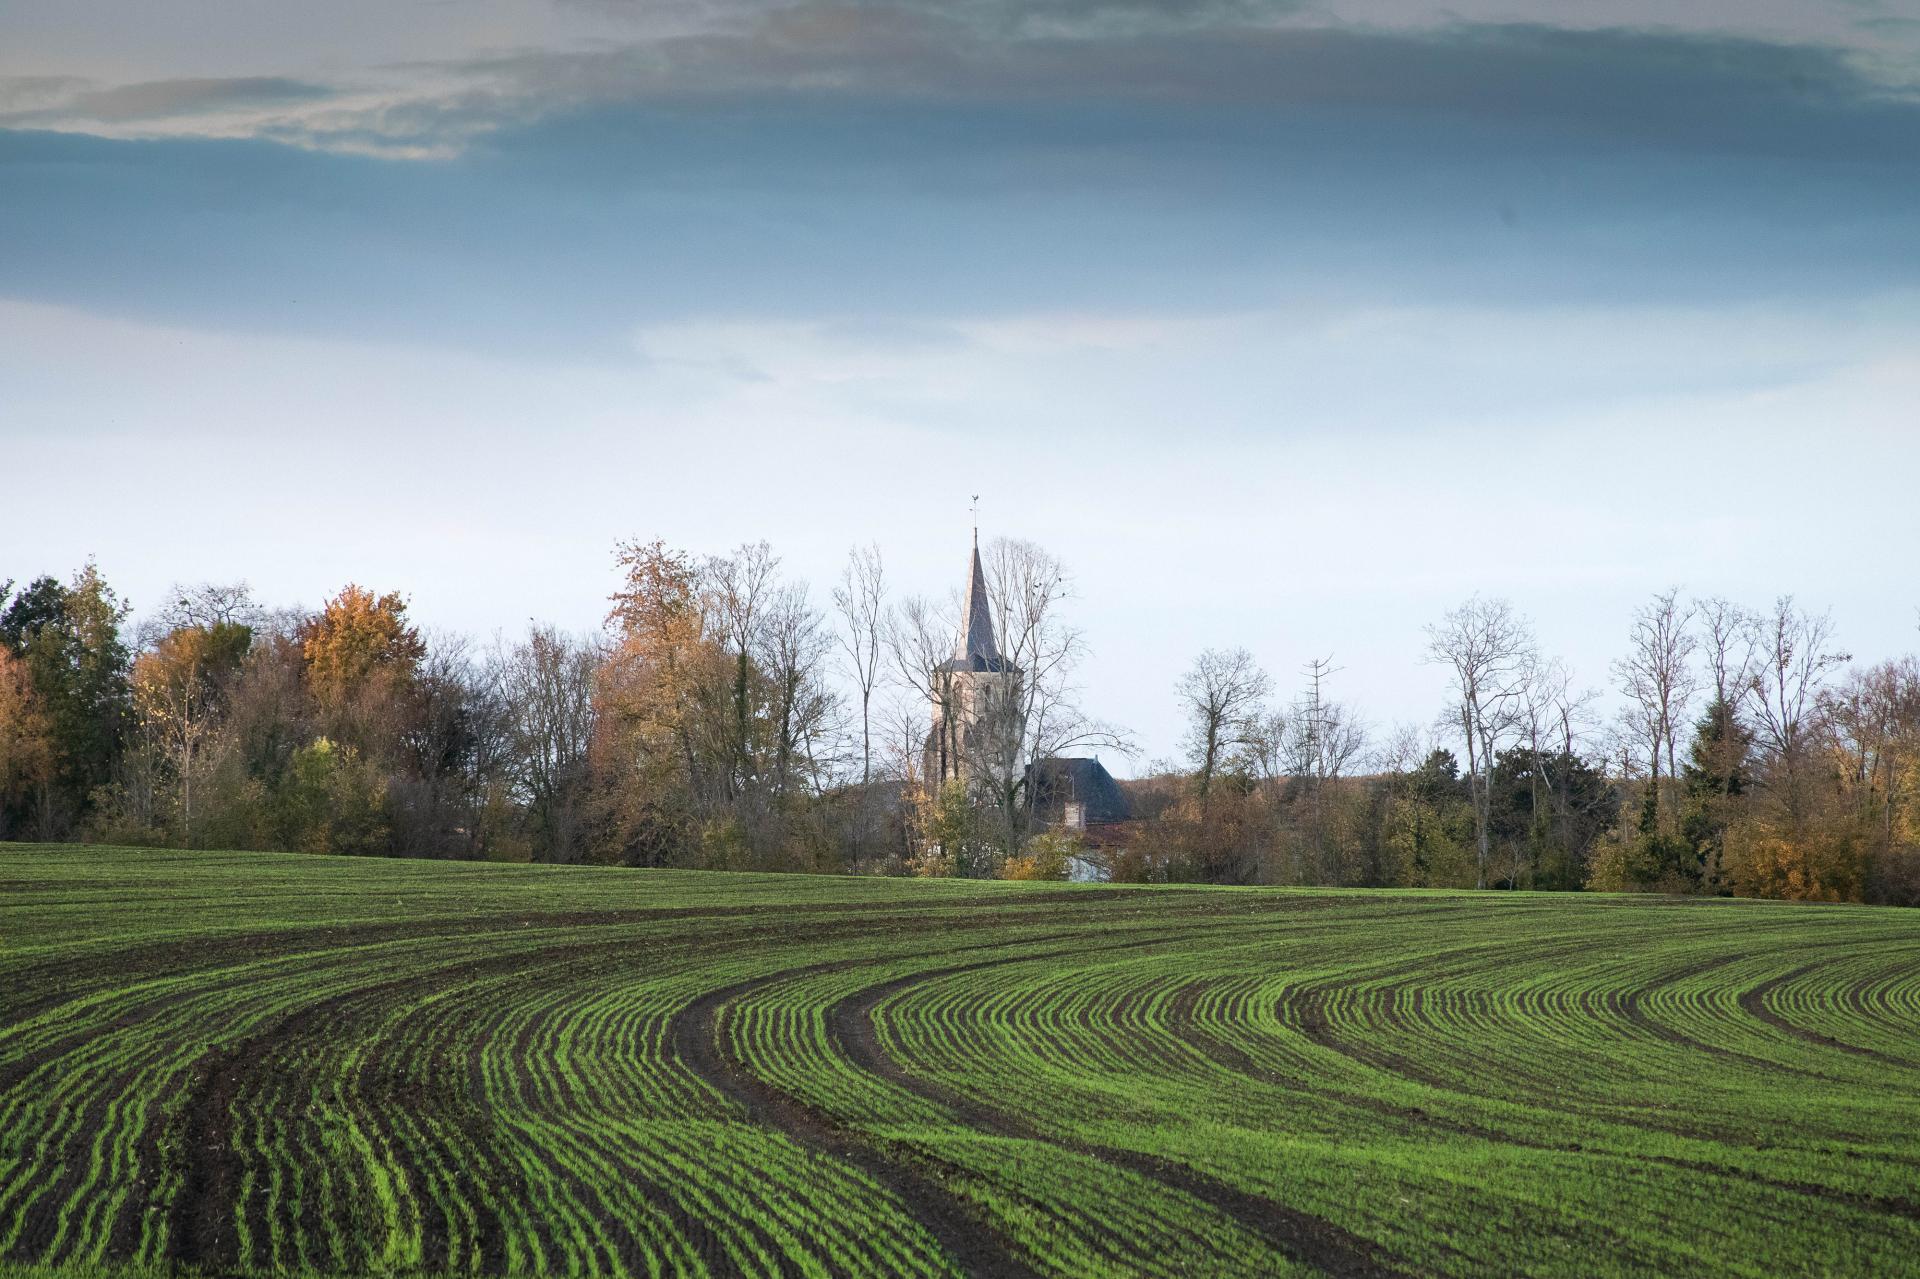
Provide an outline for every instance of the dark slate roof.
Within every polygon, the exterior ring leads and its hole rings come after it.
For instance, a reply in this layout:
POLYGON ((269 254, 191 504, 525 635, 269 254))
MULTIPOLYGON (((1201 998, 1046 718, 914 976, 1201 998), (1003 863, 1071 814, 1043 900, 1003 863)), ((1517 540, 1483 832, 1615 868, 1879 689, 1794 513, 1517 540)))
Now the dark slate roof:
POLYGON ((956 658, 939 664, 936 669, 943 672, 960 671, 1015 671, 1019 669, 1003 656, 996 655, 990 658, 977 656, 956 658))
POLYGON ((1017 668, 998 650, 981 560, 979 555, 976 531, 970 562, 968 585, 962 613, 963 629, 954 657, 935 668, 941 672, 970 671, 1017 672, 1017 668))
POLYGON ((1066 803, 1077 802, 1085 805, 1085 820, 1089 823, 1108 823, 1130 820, 1131 807, 1125 792, 1097 758, 1055 757, 1038 761, 1027 768, 1033 811, 1045 821, 1059 821, 1066 803))
MULTIPOLYGON (((964 631, 955 660, 971 663, 978 661, 993 663, 1002 660, 995 637, 983 570, 979 554, 976 531, 970 562, 970 574, 963 614, 964 631)), ((973 669, 1000 669, 990 666, 973 666, 973 669)))

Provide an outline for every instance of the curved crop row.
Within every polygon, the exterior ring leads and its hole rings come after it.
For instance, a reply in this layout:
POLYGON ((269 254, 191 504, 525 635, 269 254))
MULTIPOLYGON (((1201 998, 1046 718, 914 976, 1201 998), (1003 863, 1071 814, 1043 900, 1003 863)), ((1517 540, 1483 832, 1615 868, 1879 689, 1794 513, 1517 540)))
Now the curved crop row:
POLYGON ((248 1273, 535 1275, 945 1275, 1897 1273, 1920 1251, 1920 915, 1849 908, 1514 895, 1081 888, 441 865, 231 854, 0 848, 0 1142, 0 1262, 75 1270, 113 1264, 248 1273))

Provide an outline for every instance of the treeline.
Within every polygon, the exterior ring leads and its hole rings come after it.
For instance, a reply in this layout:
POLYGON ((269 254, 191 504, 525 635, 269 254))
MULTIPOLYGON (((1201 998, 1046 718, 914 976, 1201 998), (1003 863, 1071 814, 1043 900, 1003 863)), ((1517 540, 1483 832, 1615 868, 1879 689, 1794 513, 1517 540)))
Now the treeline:
MULTIPOLYGON (((1450 698, 1434 723, 1377 732, 1330 692, 1341 674, 1329 659, 1306 664, 1298 694, 1284 699, 1245 649, 1206 651, 1172 689, 1186 716, 1185 756, 1128 785, 1136 820, 1081 836, 1044 826, 1019 766, 973 786, 930 787, 921 773, 937 665, 950 654, 959 623, 950 602, 892 597, 878 550, 859 549, 823 603, 762 543, 700 558, 654 543, 619 547, 621 578, 604 631, 583 637, 540 626, 487 644, 420 631, 399 594, 346 586, 317 610, 265 608, 243 584, 184 588, 139 624, 96 568, 0 589, 0 838, 714 868, 1055 877, 1077 864, 1117 878, 1346 885, 1629 889, 1920 904, 1920 833, 1910 800, 1920 783, 1920 668, 1911 658, 1860 667, 1833 645, 1831 624, 1782 599, 1766 612, 1664 592, 1633 617, 1607 691, 1583 687, 1506 602, 1472 599, 1427 629, 1427 656, 1449 676, 1450 698)), ((1082 712, 1074 673, 1085 643, 1061 614, 1070 579, 1055 558, 1026 542, 998 541, 984 551, 1002 648, 1022 671, 1020 759, 1131 748, 1125 733, 1082 712)))
POLYGON ((1189 724, 1185 765, 1165 768, 1145 792, 1146 822, 1117 857, 1120 873, 1242 882, 1403 886, 1634 890, 1920 905, 1920 665, 1911 656, 1861 667, 1835 645, 1830 618, 1808 614, 1787 597, 1760 611, 1720 599, 1685 600, 1673 589, 1656 596, 1630 620, 1625 655, 1611 666, 1612 694, 1579 685, 1566 663, 1543 654, 1528 623, 1506 601, 1472 599, 1427 629, 1427 658, 1449 675, 1450 699, 1432 725, 1399 728, 1375 743, 1350 709, 1326 695, 1332 663, 1308 662, 1300 696, 1274 707, 1270 679, 1244 650, 1204 652, 1178 686, 1189 724))
POLYGON ((482 648, 461 636, 424 636, 400 595, 348 585, 316 611, 263 609, 245 585, 190 587, 130 634, 127 607, 91 564, 65 584, 46 576, 0 598, 0 838, 518 860, 802 869, 886 868, 881 828, 845 783, 845 759, 826 748, 844 735, 839 694, 827 686, 831 630, 763 545, 699 562, 657 546, 622 548, 627 577, 604 635, 580 637, 542 626, 482 648))

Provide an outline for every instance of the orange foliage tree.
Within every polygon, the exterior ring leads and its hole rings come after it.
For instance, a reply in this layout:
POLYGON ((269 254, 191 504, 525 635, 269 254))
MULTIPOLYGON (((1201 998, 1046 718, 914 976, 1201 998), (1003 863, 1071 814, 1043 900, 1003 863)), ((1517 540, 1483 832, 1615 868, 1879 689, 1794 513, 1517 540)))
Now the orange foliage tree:
MULTIPOLYGON (((40 704, 27 665, 4 646, 0 644, 0 819, 10 806, 6 802, 13 797, 48 787, 55 779, 57 759, 51 721, 40 704)), ((0 838, 14 833, 0 828, 0 838)))
POLYGON ((350 583, 302 627, 299 637, 307 684, 332 732, 364 738, 375 722, 391 715, 410 695, 426 646, 417 630, 406 621, 406 602, 396 591, 380 595, 350 583))

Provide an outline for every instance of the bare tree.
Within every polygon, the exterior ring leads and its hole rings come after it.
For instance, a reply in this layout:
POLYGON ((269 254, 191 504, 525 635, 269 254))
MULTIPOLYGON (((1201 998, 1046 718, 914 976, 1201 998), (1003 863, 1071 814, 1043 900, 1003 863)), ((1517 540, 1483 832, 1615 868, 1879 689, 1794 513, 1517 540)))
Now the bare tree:
POLYGON ((1209 794, 1215 777, 1232 752, 1254 740, 1264 701, 1271 689, 1270 679, 1244 647, 1229 650, 1211 649, 1203 651, 1175 687, 1187 717, 1186 749, 1197 774, 1197 792, 1203 800, 1209 794))
POLYGON ((1698 642, 1690 630, 1693 608, 1679 604, 1679 589, 1675 587, 1657 595, 1635 613, 1628 656, 1612 664, 1619 688, 1630 700, 1625 712, 1635 734, 1646 749, 1655 804, 1659 800, 1663 752, 1667 778, 1677 776, 1677 737, 1698 684, 1691 663, 1698 642))
POLYGON ((886 618, 884 564, 877 544, 851 550, 839 585, 832 594, 843 628, 838 635, 859 695, 861 720, 861 785, 871 785, 873 748, 872 698, 879 680, 886 618))
POLYGON ((1555 757, 1555 765, 1547 774, 1560 781, 1550 794, 1556 821, 1564 826, 1571 818, 1568 788, 1574 762, 1586 755, 1588 744, 1598 727, 1600 690, 1593 688, 1575 689, 1575 671, 1558 657, 1531 665, 1523 692, 1528 741, 1536 758, 1555 757))
POLYGON ((892 664, 891 676, 906 693, 906 701, 916 701, 931 712, 931 725, 940 727, 940 740, 921 743, 930 759, 921 783, 933 788, 942 785, 959 762, 959 727, 952 671, 944 669, 953 649, 954 616, 923 596, 908 596, 886 614, 883 639, 892 664))
POLYGON ((1749 609, 1720 597, 1709 597, 1694 601, 1692 608, 1700 623, 1705 661, 1716 704, 1730 708, 1737 707, 1745 698, 1750 683, 1757 654, 1758 620, 1749 609))
POLYGON ((998 710, 1007 722, 989 726, 984 740, 998 744, 998 756, 987 760, 992 799, 1004 815, 1009 849, 1017 847, 1026 833, 1032 797, 1027 791, 1028 764, 1076 751, 1106 749, 1129 755, 1136 749, 1126 731, 1085 714, 1074 675, 1087 650, 1083 634, 1066 620, 1062 608, 1072 594, 1072 580, 1060 560, 1046 549, 1025 540, 998 538, 989 544, 983 557, 988 594, 999 630, 1001 651, 1019 674, 1013 698, 998 710))
POLYGON ((740 545, 730 556, 711 556, 702 562, 700 572, 704 605, 709 622, 733 665, 733 677, 730 691, 731 725, 727 795, 730 800, 755 787, 759 780, 753 740, 754 702, 753 659, 761 638, 762 615, 776 586, 779 561, 767 541, 740 545))
POLYGON ((930 705, 924 696, 912 689, 897 686, 898 694, 882 701, 876 715, 876 756, 881 776, 900 780, 911 787, 921 784, 930 727, 930 705))
POLYGON ((1499 741, 1515 724, 1516 703, 1526 682, 1526 673, 1537 657, 1531 625, 1503 599, 1484 600, 1476 596, 1446 614, 1440 622, 1427 627, 1428 661, 1449 669, 1454 705, 1444 720, 1459 732, 1467 750, 1469 782, 1476 829, 1477 886, 1484 888, 1490 851, 1490 780, 1499 741))
MULTIPOLYGON (((1594 689, 1576 691, 1574 670, 1559 658, 1545 658, 1536 652, 1526 659, 1514 709, 1514 723, 1518 738, 1529 759, 1529 797, 1536 841, 1551 842, 1564 852, 1571 852, 1572 785, 1573 763, 1583 754, 1594 716, 1592 708, 1601 695, 1594 689)), ((1521 848, 1515 845, 1512 882, 1518 882, 1521 848)))
POLYGON ((816 792, 827 760, 822 758, 822 747, 836 718, 837 700, 824 679, 824 669, 833 638, 822 615, 811 605, 804 583, 788 582, 768 592, 763 622, 756 640, 756 660, 767 681, 772 743, 771 778, 775 794, 791 791, 801 770, 816 792))
POLYGON ((250 585, 244 580, 226 584, 204 583, 190 587, 175 585, 170 593, 172 601, 160 616, 171 626, 177 626, 256 625, 266 611, 255 600, 250 585))
MULTIPOLYGON (((1257 707, 1245 724, 1245 741, 1238 747, 1252 767, 1256 778, 1267 790, 1277 790, 1292 773, 1296 763, 1295 750, 1298 735, 1294 717, 1295 708, 1289 704, 1276 707, 1257 707)), ((1230 752, 1234 747, 1229 743, 1227 748, 1230 752)))
POLYGON ((495 654, 493 664, 505 714, 507 747, 513 787, 533 824, 543 860, 566 862, 577 860, 581 843, 588 756, 597 723, 593 684, 603 653, 593 640, 577 638, 550 626, 534 625, 523 640, 495 654))
POLYGON ((1394 778, 1401 778, 1417 769, 1430 755, 1434 749, 1430 728, 1410 723, 1395 723, 1369 752, 1365 766, 1377 773, 1394 778))
POLYGON ((1827 651, 1834 635, 1830 614, 1812 615, 1797 610, 1791 596, 1779 596, 1772 611, 1759 621, 1756 664, 1748 685, 1748 704, 1753 713, 1756 740, 1769 763, 1769 785, 1780 795, 1793 819, 1803 818, 1803 775, 1810 723, 1819 706, 1819 696, 1828 674, 1851 659, 1846 652, 1827 651))

